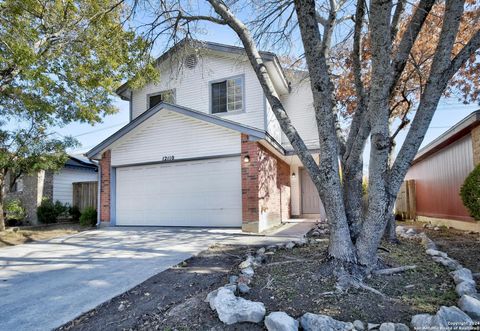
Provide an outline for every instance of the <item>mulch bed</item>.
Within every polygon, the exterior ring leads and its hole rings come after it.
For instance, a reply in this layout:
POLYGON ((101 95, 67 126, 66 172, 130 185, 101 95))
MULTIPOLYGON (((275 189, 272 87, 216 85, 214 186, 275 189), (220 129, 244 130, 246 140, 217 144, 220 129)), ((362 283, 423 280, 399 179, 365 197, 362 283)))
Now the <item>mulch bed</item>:
MULTIPOLYGON (((316 244, 289 250, 281 250, 269 256, 266 264, 255 268, 251 292, 243 297, 250 300, 264 302, 268 312, 281 310, 296 318, 307 312, 329 315, 338 320, 351 321, 358 319, 372 323, 389 321, 409 324, 412 315, 419 313, 433 313, 442 305, 450 306, 456 304, 457 298, 454 284, 446 269, 434 262, 418 242, 403 240, 398 245, 383 243, 379 254, 387 266, 417 265, 417 269, 390 276, 375 276, 365 281, 368 285, 384 293, 385 297, 369 292, 354 289, 342 294, 334 294, 334 281, 325 259, 327 239, 316 244)), ((249 249, 252 253, 256 248, 216 246, 177 266, 156 275, 129 291, 103 304, 60 328, 62 330, 264 330, 262 325, 246 323, 228 326, 220 322, 215 314, 203 300, 210 291, 227 283, 228 276, 239 273, 237 267, 249 249)), ((474 263, 479 247, 474 237, 459 243, 437 230, 435 235, 429 233, 442 249, 475 272, 479 265, 474 263), (456 249, 458 243, 462 248, 456 249)))

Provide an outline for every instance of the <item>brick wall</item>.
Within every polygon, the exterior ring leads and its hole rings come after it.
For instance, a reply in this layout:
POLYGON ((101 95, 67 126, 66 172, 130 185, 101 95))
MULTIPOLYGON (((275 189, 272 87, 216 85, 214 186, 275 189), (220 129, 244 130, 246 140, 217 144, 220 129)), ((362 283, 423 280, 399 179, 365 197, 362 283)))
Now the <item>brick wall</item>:
POLYGON ((474 164, 475 166, 479 164, 480 164, 480 126, 476 126, 471 132, 472 143, 473 151, 473 158, 474 164))
POLYGON ((102 154, 102 159, 100 160, 101 176, 100 199, 100 220, 103 222, 110 222, 110 182, 111 160, 111 152, 112 151, 108 150, 102 154))
POLYGON ((242 135, 241 159, 242 161, 242 216, 243 222, 242 229, 247 232, 260 232, 269 227, 277 225, 283 220, 287 220, 290 216, 290 166, 278 158, 259 143, 248 141, 248 135, 242 135), (250 157, 250 163, 243 162, 246 156, 250 157))

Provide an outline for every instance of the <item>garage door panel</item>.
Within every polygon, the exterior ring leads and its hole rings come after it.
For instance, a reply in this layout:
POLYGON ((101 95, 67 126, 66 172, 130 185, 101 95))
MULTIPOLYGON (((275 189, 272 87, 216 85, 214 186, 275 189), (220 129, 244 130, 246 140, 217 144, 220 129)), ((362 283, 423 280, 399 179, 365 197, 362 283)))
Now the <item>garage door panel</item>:
POLYGON ((197 161, 118 168, 116 174, 116 224, 121 225, 190 226, 241 226, 241 180, 240 157, 227 158, 197 161))

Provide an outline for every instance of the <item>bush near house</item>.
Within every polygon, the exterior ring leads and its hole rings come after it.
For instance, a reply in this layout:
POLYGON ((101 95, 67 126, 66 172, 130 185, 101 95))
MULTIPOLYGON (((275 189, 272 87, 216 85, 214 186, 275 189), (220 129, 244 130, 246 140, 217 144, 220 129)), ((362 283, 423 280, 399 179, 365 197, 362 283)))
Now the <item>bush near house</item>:
POLYGON ((471 216, 477 220, 480 220, 480 164, 467 176, 460 190, 460 195, 465 206, 469 211, 471 216))
POLYGON ((92 207, 89 207, 84 209, 80 217, 80 225, 92 227, 96 225, 97 221, 97 213, 96 209, 92 207))
POLYGON ((73 222, 79 222, 81 216, 81 212, 78 206, 70 206, 69 209, 69 214, 73 222))
POLYGON ((41 203, 37 210, 37 216, 39 222, 45 224, 56 223, 61 216, 68 216, 69 212, 69 204, 64 204, 57 200, 54 204, 49 198, 44 198, 41 203))
POLYGON ((7 200, 4 206, 4 210, 6 223, 7 226, 18 226, 22 224, 26 216, 26 212, 20 200, 21 199, 9 199, 11 200, 7 200))

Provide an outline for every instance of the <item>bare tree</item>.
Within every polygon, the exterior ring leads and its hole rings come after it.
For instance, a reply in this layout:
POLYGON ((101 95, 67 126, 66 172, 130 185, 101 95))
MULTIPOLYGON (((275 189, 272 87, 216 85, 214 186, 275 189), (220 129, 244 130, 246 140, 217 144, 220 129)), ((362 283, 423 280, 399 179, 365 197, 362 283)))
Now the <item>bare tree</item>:
MULTIPOLYGON (((449 0, 437 4, 435 0, 420 0, 412 5, 403 0, 372 0, 369 4, 364 0, 353 1, 335 0, 322 1, 316 0, 246 1, 244 7, 240 1, 207 0, 214 12, 201 13, 190 10, 180 1, 161 1, 163 10, 158 16, 171 21, 169 33, 191 34, 190 24, 205 21, 228 26, 237 34, 266 97, 281 127, 313 181, 324 204, 330 228, 329 256, 351 274, 364 275, 371 272, 377 265, 377 250, 391 214, 397 193, 409 167, 421 144, 441 97, 452 87, 452 76, 467 66, 477 66, 480 43, 480 25, 472 25, 480 16, 478 4, 470 0, 449 0), (294 33, 300 34, 311 88, 320 144, 320 163, 316 163, 290 119, 273 85, 257 47, 258 42, 270 41, 271 46, 278 47, 282 42, 291 43, 294 33), (362 199, 363 152, 370 137, 370 151, 368 173, 368 202, 365 209, 362 199), (398 131, 409 128, 406 139, 394 161, 392 152, 398 131), (255 7, 256 16, 249 22, 243 22, 235 12, 235 8, 255 7), (340 103, 341 80, 346 78, 350 79, 349 97, 340 103), (348 118, 349 124, 345 135, 338 129, 340 116, 348 118), (428 28, 433 35, 422 37, 422 31, 428 28), (419 46, 425 56, 417 60, 419 46), (342 70, 334 63, 348 63, 342 70), (334 30, 345 25, 341 32, 336 36, 334 30), (399 119, 397 127, 393 128, 394 119, 399 119)), ((472 77, 464 76, 463 84, 470 83, 472 77)))

